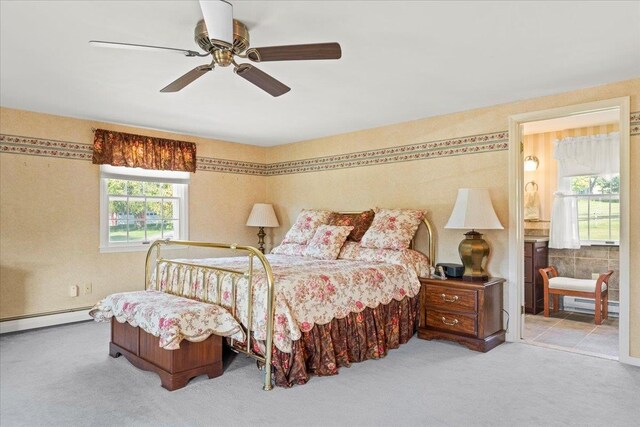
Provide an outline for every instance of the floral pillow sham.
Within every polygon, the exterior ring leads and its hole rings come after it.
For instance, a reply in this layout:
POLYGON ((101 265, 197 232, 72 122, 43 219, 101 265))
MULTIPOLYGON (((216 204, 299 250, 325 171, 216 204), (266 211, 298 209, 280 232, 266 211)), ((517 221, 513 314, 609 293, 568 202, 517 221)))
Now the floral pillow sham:
POLYGON ((341 226, 321 225, 317 228, 313 237, 309 242, 302 255, 325 260, 335 260, 339 253, 348 236, 354 227, 352 226, 341 226))
POLYGON ((387 209, 375 208, 375 216, 371 225, 362 238, 361 245, 363 248, 384 249, 392 249, 399 250, 408 248, 411 240, 415 234, 424 216, 423 210, 405 209, 387 209))
POLYGON ((369 210, 358 213, 342 213, 334 212, 330 215, 328 223, 329 225, 342 226, 352 226, 354 227, 347 239, 350 241, 359 242, 372 223, 375 214, 373 210, 369 210))
POLYGON ((332 212, 331 211, 317 210, 307 210, 305 209, 300 212, 294 224, 284 237, 282 243, 292 243, 305 244, 313 237, 317 227, 327 223, 332 212))

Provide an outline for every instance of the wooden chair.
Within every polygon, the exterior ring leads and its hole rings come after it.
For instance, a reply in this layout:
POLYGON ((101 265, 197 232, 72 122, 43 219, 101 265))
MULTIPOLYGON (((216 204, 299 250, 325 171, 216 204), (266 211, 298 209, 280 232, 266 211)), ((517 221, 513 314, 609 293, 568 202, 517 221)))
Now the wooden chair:
POLYGON ((545 268, 539 269, 539 273, 542 275, 544 288, 544 316, 549 318, 549 299, 552 294, 553 298, 553 311, 557 313, 559 306, 559 296, 562 295, 592 298, 595 300, 595 324, 600 325, 603 319, 608 319, 608 281, 614 271, 609 271, 599 275, 598 279, 578 279, 558 276, 558 272, 554 266, 550 266, 545 268))

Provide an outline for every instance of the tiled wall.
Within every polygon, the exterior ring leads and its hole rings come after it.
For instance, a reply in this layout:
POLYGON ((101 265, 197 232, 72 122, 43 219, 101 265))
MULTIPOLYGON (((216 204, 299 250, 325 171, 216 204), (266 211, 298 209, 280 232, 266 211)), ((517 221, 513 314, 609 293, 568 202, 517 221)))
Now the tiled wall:
POLYGON ((579 249, 549 249, 549 263, 556 267, 560 276, 587 279, 591 278, 592 273, 602 273, 612 269, 614 272, 609 282, 609 301, 619 301, 619 248, 616 246, 584 246, 579 249))

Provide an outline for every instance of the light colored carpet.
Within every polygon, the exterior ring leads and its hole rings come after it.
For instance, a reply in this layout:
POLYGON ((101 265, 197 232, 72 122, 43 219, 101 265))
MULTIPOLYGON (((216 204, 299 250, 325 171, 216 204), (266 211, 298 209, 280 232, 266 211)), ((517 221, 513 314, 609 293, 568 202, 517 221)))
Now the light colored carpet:
POLYGON ((337 377, 313 377, 308 384, 290 389, 276 388, 268 393, 261 390, 261 377, 252 360, 239 356, 232 360, 221 377, 210 380, 200 376, 181 391, 169 392, 162 388, 156 374, 137 370, 122 357, 115 359, 108 357, 109 325, 89 322, 0 336, 0 423, 2 427, 21 426, 141 425, 166 426, 247 425, 387 425, 431 425, 435 426, 502 425, 593 425, 632 426, 640 419, 640 369, 613 361, 521 344, 504 344, 483 355, 451 343, 414 339, 382 360, 365 362, 341 369, 337 377))

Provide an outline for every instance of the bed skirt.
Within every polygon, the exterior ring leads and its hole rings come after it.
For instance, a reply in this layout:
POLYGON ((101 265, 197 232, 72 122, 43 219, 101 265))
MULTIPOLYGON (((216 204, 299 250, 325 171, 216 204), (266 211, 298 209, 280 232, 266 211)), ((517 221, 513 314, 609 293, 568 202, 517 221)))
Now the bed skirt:
POLYGON ((353 362, 357 362, 385 357, 390 349, 394 349, 409 341, 416 329, 418 296, 412 298, 406 297, 400 301, 393 300, 387 305, 379 305, 376 309, 367 308, 359 313, 352 313, 342 319, 335 319, 325 325, 316 325, 309 332, 303 333, 301 339, 293 342, 292 353, 284 353, 274 348, 273 364, 275 369, 275 382, 277 386, 290 387, 295 384, 305 384, 312 375, 322 376, 337 375, 339 367, 348 367, 353 362))

